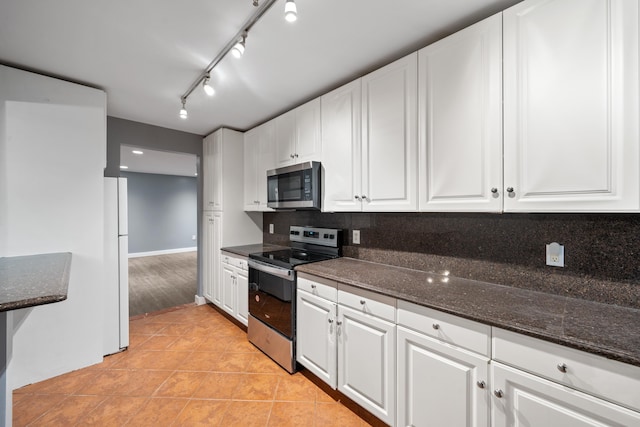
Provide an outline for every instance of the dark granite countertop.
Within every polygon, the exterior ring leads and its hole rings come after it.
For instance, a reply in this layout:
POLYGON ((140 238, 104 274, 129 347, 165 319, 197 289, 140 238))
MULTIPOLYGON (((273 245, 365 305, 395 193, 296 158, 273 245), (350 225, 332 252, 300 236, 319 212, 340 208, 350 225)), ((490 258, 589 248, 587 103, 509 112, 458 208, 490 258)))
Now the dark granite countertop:
POLYGON ((0 258, 0 311, 7 311, 62 301, 66 299, 68 287, 72 253, 51 253, 27 256, 7 257, 0 258))
POLYGON ((640 366, 640 310, 517 288, 363 261, 345 257, 332 260, 297 266, 296 270, 376 292, 476 321, 524 334, 634 365, 640 366))
POLYGON ((220 250, 224 251, 242 256, 248 257, 250 253, 264 252, 269 251, 273 251, 286 248, 288 247, 278 245, 259 243, 260 244, 243 245, 241 246, 225 247, 220 250))

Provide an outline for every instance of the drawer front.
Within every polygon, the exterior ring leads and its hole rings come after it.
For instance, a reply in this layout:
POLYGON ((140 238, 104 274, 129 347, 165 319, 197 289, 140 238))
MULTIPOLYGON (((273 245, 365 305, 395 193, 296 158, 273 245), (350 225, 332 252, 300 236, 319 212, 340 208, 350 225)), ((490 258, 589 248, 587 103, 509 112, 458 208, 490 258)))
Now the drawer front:
POLYGON ((487 357, 491 357, 491 327, 477 322, 455 316, 405 301, 399 300, 398 305, 398 324, 453 345, 473 351, 487 357))
POLYGON ((297 287, 314 295, 328 300, 332 302, 337 302, 337 283, 329 280, 301 274, 297 278, 297 287))
POLYGON ((346 285, 338 284, 338 303, 364 313, 376 316, 395 323, 396 319, 396 301, 394 298, 346 285))
POLYGON ((567 386, 627 407, 640 412, 640 367, 619 362, 595 355, 542 340, 497 328, 492 329, 493 359, 567 386))
POLYGON ((221 254, 221 261, 224 263, 243 270, 248 270, 247 259, 222 251, 221 254))

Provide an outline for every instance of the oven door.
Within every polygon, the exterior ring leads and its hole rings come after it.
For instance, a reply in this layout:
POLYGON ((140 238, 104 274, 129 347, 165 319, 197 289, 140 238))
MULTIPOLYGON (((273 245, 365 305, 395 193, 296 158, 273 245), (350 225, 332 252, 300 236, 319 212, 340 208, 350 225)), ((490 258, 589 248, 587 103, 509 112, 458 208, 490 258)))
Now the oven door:
POLYGON ((248 263, 249 267, 249 313, 254 317, 293 341, 295 326, 295 272, 275 266, 266 264, 250 259, 248 263))

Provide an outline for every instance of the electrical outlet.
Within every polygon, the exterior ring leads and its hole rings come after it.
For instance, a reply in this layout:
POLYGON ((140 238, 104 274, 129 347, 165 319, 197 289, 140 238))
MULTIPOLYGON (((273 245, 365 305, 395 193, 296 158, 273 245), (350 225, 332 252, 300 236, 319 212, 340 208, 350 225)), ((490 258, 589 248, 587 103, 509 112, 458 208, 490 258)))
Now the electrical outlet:
POLYGON ((196 235, 192 235, 192 240, 196 241, 194 240, 196 240, 196 235))
POLYGON ((269 224, 269 232, 270 234, 274 234, 274 224, 269 224))
POLYGON ((360 230, 353 230, 353 233, 352 238, 353 244, 360 244, 360 230))
POLYGON ((557 243, 557 242, 553 242, 546 245, 546 265, 560 267, 564 267, 564 246, 557 243))

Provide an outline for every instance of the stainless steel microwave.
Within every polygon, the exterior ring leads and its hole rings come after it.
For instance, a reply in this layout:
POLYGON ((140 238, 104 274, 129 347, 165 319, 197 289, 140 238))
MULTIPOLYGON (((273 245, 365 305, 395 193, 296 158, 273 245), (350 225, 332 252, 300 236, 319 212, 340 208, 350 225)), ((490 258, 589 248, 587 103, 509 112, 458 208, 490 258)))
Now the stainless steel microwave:
POLYGON ((276 209, 321 209, 321 163, 313 161, 267 171, 267 177, 268 195, 267 206, 276 209))

